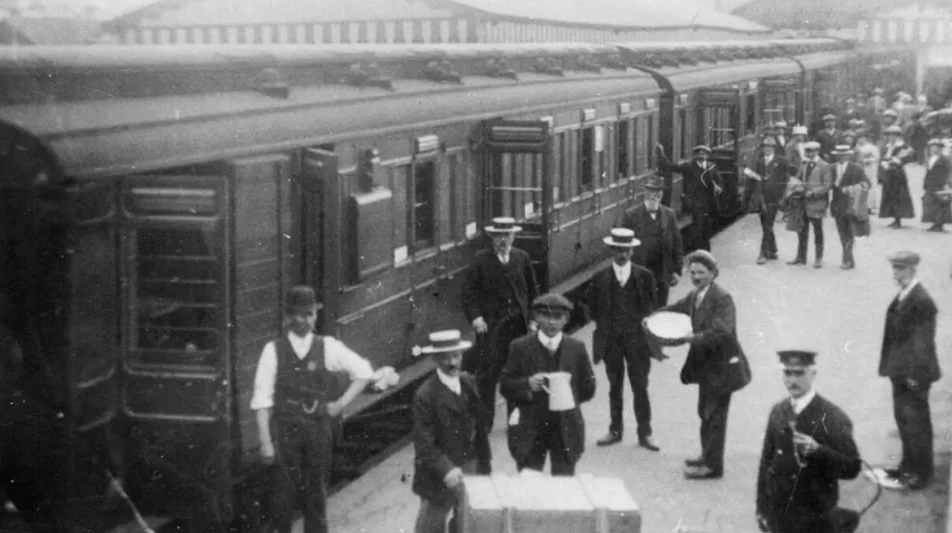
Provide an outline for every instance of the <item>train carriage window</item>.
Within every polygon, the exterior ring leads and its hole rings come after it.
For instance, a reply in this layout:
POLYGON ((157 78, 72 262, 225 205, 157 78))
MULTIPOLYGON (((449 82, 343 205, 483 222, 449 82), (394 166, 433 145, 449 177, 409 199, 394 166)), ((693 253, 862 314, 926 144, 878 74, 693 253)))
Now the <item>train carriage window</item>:
POLYGON ((629 158, 631 149, 629 132, 630 126, 630 120, 619 121, 616 125, 616 170, 618 178, 627 178, 630 174, 629 158))
POLYGON ((748 94, 746 98, 747 101, 745 123, 748 134, 753 134, 757 132, 756 115, 756 94, 748 94))
POLYGON ((414 240, 417 248, 425 248, 435 245, 435 211, 434 207, 436 186, 436 165, 434 161, 419 161, 412 166, 414 191, 413 213, 414 229, 414 240))
POLYGON ((687 122, 686 109, 683 108, 678 111, 679 142, 679 152, 683 158, 688 156, 688 151, 687 122))
POLYGON ((595 135, 594 128, 590 127, 582 130, 581 151, 581 174, 579 177, 579 193, 584 192, 592 188, 593 182, 595 147, 595 135))
POLYGON ((647 124, 646 145, 646 161, 649 169, 653 169, 655 166, 655 162, 656 154, 655 145, 658 141, 655 132, 655 123, 656 115, 652 114, 648 116, 647 124))
POLYGON ((212 222, 184 227, 140 227, 135 230, 135 296, 132 300, 135 314, 135 327, 132 333, 134 347, 142 351, 140 362, 148 364, 209 364, 207 357, 221 348, 218 332, 223 287, 219 228, 220 224, 212 222))
POLYGON ((633 175, 640 175, 644 167, 640 154, 644 154, 644 147, 640 144, 640 140, 644 137, 639 133, 640 121, 638 117, 636 117, 631 120, 631 126, 632 138, 630 143, 633 157, 632 158, 633 163, 632 170, 633 175))

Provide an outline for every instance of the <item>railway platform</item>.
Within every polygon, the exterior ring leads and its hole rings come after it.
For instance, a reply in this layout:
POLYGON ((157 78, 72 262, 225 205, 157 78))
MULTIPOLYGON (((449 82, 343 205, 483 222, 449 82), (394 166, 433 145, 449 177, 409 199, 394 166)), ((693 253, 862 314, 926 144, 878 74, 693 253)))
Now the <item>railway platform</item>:
MULTIPOLYGON (((921 252, 920 279, 940 307, 937 347, 945 376, 934 385, 931 393, 936 444, 936 475, 934 483, 923 491, 903 493, 884 491, 876 505, 862 518, 860 533, 946 532, 952 426, 952 325, 951 234, 927 233, 919 222, 906 221, 906 229, 887 229, 888 220, 874 219, 871 236, 857 241, 855 271, 839 270, 840 247, 832 219, 826 218, 826 265, 821 270, 808 267, 786 266, 796 250, 796 236, 778 223, 777 234, 781 259, 760 267, 756 263, 760 234, 758 219, 749 215, 715 237, 712 248, 722 267, 718 282, 733 294, 738 314, 738 332, 753 369, 753 382, 734 396, 729 419, 724 479, 708 481, 687 481, 682 474, 682 460, 698 454, 697 388, 682 386, 677 376, 687 348, 672 349, 668 361, 653 364, 650 384, 655 438, 663 449, 656 453, 638 447, 632 410, 626 407, 627 439, 611 448, 596 447, 595 440, 607 430, 609 421, 607 380, 603 366, 595 367, 599 387, 594 400, 582 406, 587 428, 587 450, 578 467, 580 473, 620 477, 642 508, 642 532, 661 533, 683 530, 723 533, 755 533, 755 492, 758 460, 770 405, 786 396, 775 351, 789 347, 819 350, 817 391, 844 409, 853 420, 855 437, 863 457, 874 466, 898 463, 901 447, 893 417, 890 384, 877 373, 886 307, 897 292, 886 255, 902 248, 921 252)), ((330 498, 330 529, 336 533, 395 533, 412 531, 420 500, 410 490, 414 452, 409 445, 330 498)), ((861 509, 876 494, 876 486, 864 476, 842 484, 841 506, 861 509)), ((494 472, 513 473, 517 470, 506 446, 503 409, 491 437, 494 472)), ((913 165, 908 169, 913 197, 918 210, 923 170, 913 165)), ((672 302, 691 290, 686 280, 672 291, 672 302)), ((592 324, 574 333, 577 337, 591 343, 592 324)), ((624 400, 630 405, 630 390, 624 400)))

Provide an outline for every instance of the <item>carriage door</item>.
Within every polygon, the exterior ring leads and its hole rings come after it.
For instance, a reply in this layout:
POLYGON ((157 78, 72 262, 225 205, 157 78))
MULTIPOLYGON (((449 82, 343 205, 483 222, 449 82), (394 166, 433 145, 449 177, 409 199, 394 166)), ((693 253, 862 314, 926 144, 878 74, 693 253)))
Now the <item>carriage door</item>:
POLYGON ((516 234, 515 246, 525 250, 530 256, 542 292, 548 289, 548 235, 551 199, 548 163, 549 151, 548 134, 549 124, 544 121, 519 121, 495 120, 486 123, 485 201, 487 225, 495 217, 509 216, 517 220, 523 231, 516 234))
POLYGON ((781 120, 788 121, 793 120, 791 103, 789 101, 788 94, 790 83, 786 80, 765 80, 762 85, 763 89, 764 107, 764 125, 773 124, 781 120))
POLYGON ((131 436, 138 449, 136 468, 145 501, 165 501, 167 511, 177 516, 216 521, 231 519, 231 468, 236 450, 233 438, 229 327, 231 306, 229 257, 230 259, 228 182, 224 177, 180 176, 131 177, 124 182, 124 288, 127 306, 123 313, 124 380, 120 406, 133 425, 131 436))
POLYGON ((721 196, 720 209, 722 215, 729 216, 741 210, 740 199, 738 193, 737 161, 740 156, 738 132, 740 116, 740 93, 738 89, 706 89, 700 93, 700 106, 703 112, 698 115, 700 123, 698 130, 701 136, 712 149, 712 159, 724 182, 724 190, 721 196))

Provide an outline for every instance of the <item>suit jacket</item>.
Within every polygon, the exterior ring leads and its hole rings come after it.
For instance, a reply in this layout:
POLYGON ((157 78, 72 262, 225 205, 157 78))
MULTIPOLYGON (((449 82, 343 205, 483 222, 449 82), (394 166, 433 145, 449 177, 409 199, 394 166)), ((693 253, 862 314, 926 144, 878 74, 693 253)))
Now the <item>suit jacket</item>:
POLYGON ((592 318, 597 323, 593 338, 593 358, 596 363, 608 356, 621 356, 625 354, 607 354, 607 340, 612 337, 625 339, 625 344, 628 348, 633 360, 647 362, 651 354, 646 335, 641 325, 642 320, 651 314, 656 308, 655 278, 649 270, 632 264, 631 273, 624 287, 625 292, 628 298, 634 299, 638 313, 623 331, 614 331, 610 317, 612 284, 618 283, 613 266, 609 266, 596 274, 588 285, 587 294, 587 301, 592 318))
POLYGON ((803 183, 806 191, 812 191, 813 197, 806 199, 806 215, 810 218, 823 218, 826 214, 829 201, 829 192, 830 188, 829 175, 826 168, 829 164, 824 160, 817 158, 813 170, 808 173, 808 161, 802 161, 800 169, 796 177, 803 183))
MULTIPOLYGON (((661 219, 662 235, 661 247, 663 272, 653 272, 659 277, 661 282, 668 283, 674 273, 680 274, 684 255, 681 234, 677 221, 677 216, 674 210, 663 205, 658 207, 661 219)), ((635 248, 632 257, 634 263, 643 266, 647 265, 649 261, 645 255, 646 247, 646 226, 650 223, 654 223, 643 201, 630 212, 624 215, 618 225, 634 231, 635 237, 641 241, 642 245, 635 248)))
POLYGON ((828 162, 831 162, 831 154, 837 145, 844 144, 844 137, 842 132, 836 128, 831 132, 830 130, 822 129, 816 135, 816 139, 820 144, 819 156, 828 162))
POLYGON ((474 379, 466 374, 461 376, 461 395, 456 395, 434 374, 415 392, 412 406, 413 424, 413 439, 415 454, 412 490, 423 498, 443 502, 455 501, 455 492, 446 487, 443 480, 449 471, 464 464, 466 450, 475 451, 478 474, 489 474, 491 470, 491 450, 485 425, 485 408, 479 398, 474 379), (472 437, 468 429, 475 426, 475 433, 472 437))
POLYGON ((745 355, 739 343, 736 332, 736 311, 731 295, 715 283, 711 284, 699 308, 695 309, 695 302, 697 298, 697 289, 693 290, 679 301, 662 309, 690 315, 692 321, 693 331, 696 337, 692 342, 685 362, 681 372, 681 383, 704 385, 712 389, 726 392, 730 391, 725 382, 731 370, 728 365, 738 364, 744 366, 749 376, 750 370, 745 355))
POLYGON ((789 398, 774 405, 770 413, 759 466, 756 505, 757 513, 764 516, 774 529, 785 517, 799 518, 803 515, 821 516, 830 512, 838 504, 839 479, 853 479, 859 474, 862 462, 853 437, 851 420, 841 409, 820 395, 816 395, 799 415, 795 415, 789 398), (821 447, 802 460, 806 463, 801 469, 794 454, 793 433, 789 423, 795 423, 796 431, 812 436, 821 447))
POLYGON ((921 383, 929 383, 937 381, 941 376, 935 344, 937 308, 931 297, 921 284, 916 284, 901 303, 895 297, 887 309, 879 370, 879 375, 893 379, 913 379, 921 383))
POLYGON ((778 205, 783 198, 790 173, 788 161, 776 153, 768 165, 762 155, 757 159, 751 169, 763 179, 759 181, 748 177, 745 184, 744 199, 743 203, 747 206, 748 212, 760 212, 764 205, 778 205))
POLYGON ((946 157, 940 155, 931 168, 927 168, 923 183, 923 188, 926 193, 932 193, 943 190, 948 186, 952 185, 952 162, 946 157))
POLYGON ((584 452, 585 440, 585 428, 580 405, 594 398, 596 383, 593 369, 584 344, 579 340, 563 335, 560 347, 559 365, 556 367, 551 355, 535 334, 528 334, 513 341, 508 359, 500 378, 502 395, 519 410, 519 424, 508 427, 509 450, 518 463, 529 454, 535 441, 539 436, 539 424, 551 416, 556 417, 568 458, 576 463, 584 452), (548 410, 548 394, 543 390, 535 392, 529 388, 528 377, 540 372, 552 372, 557 370, 569 372, 571 376, 571 386, 576 405, 572 410, 553 413, 548 410))
POLYGON ((470 322, 481 316, 489 324, 499 319, 506 310, 506 302, 509 297, 515 297, 524 317, 528 320, 530 303, 538 296, 539 292, 534 271, 528 253, 514 247, 510 250, 509 265, 503 265, 497 256, 494 249, 481 250, 476 256, 473 263, 467 272, 462 285, 462 299, 465 314, 470 322))
POLYGON ((827 180, 830 184, 832 191, 832 199, 830 203, 830 207, 831 215, 835 218, 843 217, 847 214, 851 206, 851 199, 842 189, 858 184, 863 183, 871 186, 862 167, 851 161, 847 163, 845 173, 841 178, 838 174, 838 165, 834 164, 830 164, 825 168, 828 174, 827 180))
POLYGON ((672 171, 679 173, 683 176, 683 205, 694 217, 716 214, 716 207, 714 185, 723 188, 723 181, 713 163, 708 162, 709 167, 702 169, 695 161, 685 161, 673 166, 663 157, 660 163, 662 172, 672 171))

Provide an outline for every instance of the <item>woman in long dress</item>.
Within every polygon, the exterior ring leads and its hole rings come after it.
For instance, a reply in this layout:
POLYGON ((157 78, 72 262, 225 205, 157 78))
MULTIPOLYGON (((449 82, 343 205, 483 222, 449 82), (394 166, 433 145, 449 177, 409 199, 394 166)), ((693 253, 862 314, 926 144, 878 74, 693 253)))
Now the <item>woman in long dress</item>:
POLYGON ((878 183, 878 174, 880 151, 879 147, 869 141, 868 132, 864 131, 858 131, 854 153, 857 163, 861 165, 867 178, 870 183, 875 185, 870 188, 868 199, 868 206, 871 213, 877 213, 879 209, 879 204, 881 197, 882 188, 878 183))
POLYGON ((883 187, 879 218, 894 218, 891 228, 900 228, 902 218, 914 218, 915 213, 906 175, 903 166, 916 160, 914 150, 903 142, 901 128, 895 125, 889 127, 884 131, 886 142, 883 147, 880 161, 879 181, 883 187))
POLYGON ((942 141, 938 139, 931 139, 928 144, 929 155, 926 162, 926 172, 923 184, 924 193, 922 201, 923 205, 922 221, 933 224, 927 231, 940 232, 944 231, 943 224, 952 223, 952 196, 939 194, 944 191, 952 193, 952 162, 945 156, 941 154, 943 147, 942 141))

